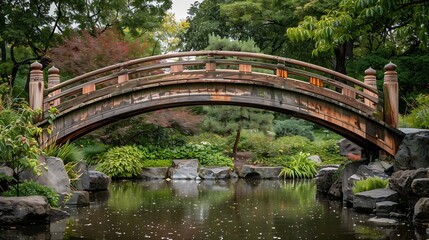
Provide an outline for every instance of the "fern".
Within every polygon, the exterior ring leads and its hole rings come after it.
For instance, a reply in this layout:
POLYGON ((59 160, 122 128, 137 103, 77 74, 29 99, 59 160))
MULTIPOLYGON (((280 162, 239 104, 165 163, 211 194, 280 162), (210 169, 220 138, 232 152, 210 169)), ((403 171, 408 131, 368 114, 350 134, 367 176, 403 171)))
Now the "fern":
POLYGON ((388 180, 387 179, 383 179, 379 177, 369 177, 369 178, 355 182, 352 190, 354 194, 361 192, 377 189, 384 188, 387 186, 388 182, 388 180))
POLYGON ((283 177, 284 179, 289 178, 295 179, 296 178, 312 178, 316 176, 317 172, 316 164, 308 159, 309 155, 311 154, 301 152, 296 155, 292 157, 291 161, 287 162, 281 171, 279 175, 279 177, 283 177))

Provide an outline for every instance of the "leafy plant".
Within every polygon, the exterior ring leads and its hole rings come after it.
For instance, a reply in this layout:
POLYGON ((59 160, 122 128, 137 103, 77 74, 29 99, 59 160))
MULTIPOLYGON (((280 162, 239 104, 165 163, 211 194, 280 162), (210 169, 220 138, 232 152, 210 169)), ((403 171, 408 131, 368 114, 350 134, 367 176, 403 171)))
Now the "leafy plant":
POLYGON ((56 193, 54 189, 50 187, 42 185, 32 181, 28 181, 19 184, 19 193, 16 188, 13 188, 3 193, 3 196, 7 197, 18 196, 45 196, 52 207, 59 207, 58 203, 59 199, 59 197, 58 193, 56 193))
POLYGON ((292 157, 290 161, 288 161, 281 171, 279 175, 281 177, 282 175, 284 179, 289 178, 311 178, 315 177, 317 173, 316 164, 307 158, 311 155, 307 153, 300 152, 300 153, 292 157))
POLYGON ((65 164, 65 169, 69 179, 71 187, 75 189, 76 189, 76 183, 79 179, 82 174, 81 174, 80 170, 77 170, 76 167, 79 163, 80 162, 69 162, 65 164))
POLYGON ((67 142, 66 143, 62 145, 52 144, 48 146, 44 149, 44 152, 46 156, 50 156, 57 157, 63 160, 64 163, 74 162, 78 162, 83 160, 84 156, 83 152, 75 145, 71 143, 67 142))
POLYGON ((102 172, 113 178, 129 178, 134 177, 139 175, 142 169, 141 157, 143 153, 138 147, 134 146, 124 146, 122 147, 116 147, 112 148, 102 155, 100 164, 97 166, 97 170, 102 172))
MULTIPOLYGON (((40 114, 40 111, 34 111, 25 103, 15 103, 12 101, 6 101, 12 104, 0 111, 0 163, 4 163, 14 170, 13 176, 15 184, 19 183, 19 177, 22 172, 27 169, 32 171, 36 174, 40 174, 40 164, 38 161, 38 157, 41 152, 37 139, 42 133, 43 129, 35 126, 32 124, 34 116, 40 114)), ((17 192, 19 195, 19 185, 15 185, 17 192)))
POLYGON ((361 180, 354 182, 354 185, 352 190, 354 194, 361 192, 387 187, 388 181, 389 180, 378 177, 369 177, 369 178, 362 180, 361 180))

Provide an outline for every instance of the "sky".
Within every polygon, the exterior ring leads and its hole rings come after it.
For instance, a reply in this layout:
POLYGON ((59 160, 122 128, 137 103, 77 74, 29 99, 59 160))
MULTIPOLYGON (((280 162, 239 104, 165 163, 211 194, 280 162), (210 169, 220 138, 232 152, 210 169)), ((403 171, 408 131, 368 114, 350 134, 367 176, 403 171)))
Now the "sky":
MULTIPOLYGON (((172 0, 173 4, 172 8, 173 9, 169 10, 175 14, 177 20, 184 19, 187 17, 187 11, 191 5, 192 4, 197 0, 177 0, 172 0)), ((198 0, 199 1, 199 2, 202 0, 198 0)))

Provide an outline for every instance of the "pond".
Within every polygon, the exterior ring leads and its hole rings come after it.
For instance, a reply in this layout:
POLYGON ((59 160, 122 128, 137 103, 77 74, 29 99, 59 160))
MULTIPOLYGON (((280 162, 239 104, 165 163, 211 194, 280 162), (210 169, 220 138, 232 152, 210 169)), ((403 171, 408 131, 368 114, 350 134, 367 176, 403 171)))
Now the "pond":
POLYGON ((314 181, 248 180, 212 181, 159 180, 135 182, 129 181, 112 183, 108 192, 99 192, 91 195, 91 205, 87 207, 69 208, 70 218, 52 224, 45 229, 34 230, 41 227, 32 227, 2 230, 3 239, 12 236, 16 239, 212 239, 346 239, 417 239, 415 232, 407 221, 395 226, 377 226, 367 220, 374 216, 356 213, 351 209, 342 208, 341 202, 317 196, 314 181))

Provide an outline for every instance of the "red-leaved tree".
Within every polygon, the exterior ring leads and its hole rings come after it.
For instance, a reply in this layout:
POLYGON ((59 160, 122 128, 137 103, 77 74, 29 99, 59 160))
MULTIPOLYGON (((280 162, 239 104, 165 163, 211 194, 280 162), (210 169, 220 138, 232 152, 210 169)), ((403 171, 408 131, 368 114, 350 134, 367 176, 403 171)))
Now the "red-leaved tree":
POLYGON ((106 66, 143 56, 148 45, 147 41, 142 41, 138 39, 131 41, 127 41, 113 28, 111 28, 94 36, 86 31, 74 32, 69 39, 64 40, 63 44, 52 49, 48 54, 52 61, 52 64, 61 70, 62 74, 71 77, 77 76, 106 66))

